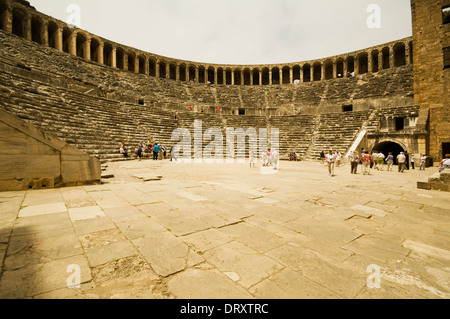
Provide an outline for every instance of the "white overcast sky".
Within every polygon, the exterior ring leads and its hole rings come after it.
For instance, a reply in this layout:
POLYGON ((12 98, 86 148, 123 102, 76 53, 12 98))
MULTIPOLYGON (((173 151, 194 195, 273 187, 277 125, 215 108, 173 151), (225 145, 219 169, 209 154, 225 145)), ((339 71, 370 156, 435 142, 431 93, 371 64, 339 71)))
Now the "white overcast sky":
POLYGON ((70 5, 77 5, 80 9, 80 28, 107 39, 145 51, 169 57, 198 62, 226 64, 269 64, 295 62, 322 58, 354 51, 396 40, 412 35, 410 0, 57 0, 29 0, 30 4, 39 11, 63 21, 68 22, 74 12, 66 12, 70 5), (381 28, 368 28, 367 19, 375 12, 366 12, 370 4, 376 4, 380 9, 381 28))

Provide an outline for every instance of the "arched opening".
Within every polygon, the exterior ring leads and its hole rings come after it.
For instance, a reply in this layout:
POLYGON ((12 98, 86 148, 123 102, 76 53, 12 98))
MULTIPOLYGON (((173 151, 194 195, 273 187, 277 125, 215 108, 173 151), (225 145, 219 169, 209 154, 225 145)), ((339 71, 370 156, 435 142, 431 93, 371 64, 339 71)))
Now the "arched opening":
POLYGON ((261 84, 264 85, 269 85, 270 81, 269 80, 269 70, 267 67, 262 69, 262 75, 261 84))
POLYGON ((145 63, 146 65, 145 60, 146 60, 144 56, 140 55, 139 56, 138 58, 139 62, 139 68, 138 72, 141 74, 145 74, 145 63))
POLYGON ((389 59, 390 51, 388 47, 386 47, 382 49, 382 63, 383 63, 382 67, 383 69, 387 69, 390 68, 390 63, 389 59))
POLYGON ((318 81, 322 80, 322 66, 320 62, 315 62, 313 65, 313 81, 318 81))
POLYGON ((253 85, 260 85, 260 73, 259 68, 258 70, 257 68, 252 70, 253 81, 253 85))
POLYGON ((325 74, 325 80, 328 80, 333 79, 333 62, 330 60, 328 60, 324 62, 325 74))
POLYGON ((241 85, 241 71, 240 69, 236 69, 234 72, 234 84, 237 85, 241 85))
POLYGON ((169 78, 172 80, 176 80, 176 65, 171 63, 170 65, 169 63, 169 78))
POLYGON ((104 57, 104 64, 108 66, 113 66, 113 48, 111 44, 107 42, 104 45, 103 51, 104 57))
POLYGON ((86 50, 85 52, 86 47, 85 47, 87 39, 83 34, 79 33, 77 33, 76 40, 76 54, 78 57, 85 58, 86 56, 86 50))
POLYGON ((195 68, 196 67, 190 66, 188 69, 188 81, 190 82, 194 82, 196 81, 195 68))
POLYGON ((133 72, 135 72, 135 65, 136 56, 134 52, 129 52, 127 55, 127 61, 128 71, 133 72))
POLYGON ((272 84, 275 85, 281 84, 280 83, 280 69, 278 67, 274 67, 272 70, 272 84))
POLYGON ((185 82, 186 80, 186 65, 183 63, 179 65, 179 80, 185 82))
POLYGON ((223 85, 224 83, 224 78, 223 73, 224 73, 223 69, 219 67, 217 70, 217 84, 219 84, 223 85))
POLYGON ((344 60, 342 58, 338 58, 336 62, 336 74, 337 78, 343 78, 345 76, 344 73, 344 60))
POLYGON ((90 49, 90 53, 91 61, 100 62, 99 59, 99 49, 100 45, 98 40, 94 38, 91 39, 90 49))
POLYGON ((281 84, 290 84, 290 67, 286 66, 282 68, 282 79, 281 84))
POLYGON ((347 63, 347 72, 351 74, 354 73, 355 69, 354 64, 354 58, 353 56, 349 56, 346 61, 347 63))
POLYGON ((303 67, 303 82, 310 82, 311 80, 311 68, 309 64, 305 64, 303 67))
POLYGON ((70 39, 72 32, 69 28, 64 28, 63 31, 63 52, 69 53, 69 45, 70 39))
POLYGON ((379 68, 378 58, 379 54, 379 51, 377 50, 375 50, 371 52, 372 69, 371 72, 378 72, 379 68))
POLYGON ((116 67, 119 69, 123 70, 124 68, 124 52, 122 48, 118 48, 116 52, 116 67))
POLYGON ((208 67, 207 74, 207 83, 211 84, 215 84, 215 71, 213 67, 208 67))
POLYGON ((5 17, 7 10, 6 4, 0 3, 0 29, 5 30, 6 32, 6 27, 5 23, 6 23, 5 17))
POLYGON ((377 150, 378 152, 382 152, 385 156, 386 157, 388 156, 389 152, 391 152, 394 158, 394 164, 397 164, 396 159, 398 154, 405 151, 403 147, 397 143, 395 142, 389 141, 386 141, 379 143, 374 146, 371 151, 377 150))
POLYGON ((232 71, 231 69, 227 69, 225 73, 225 84, 227 85, 231 85, 232 83, 232 71))
POLYGON ((206 70, 204 66, 199 66, 198 69, 198 83, 204 83, 206 82, 205 77, 205 70, 206 70))
POLYGON ((156 59, 152 58, 149 58, 149 75, 152 76, 156 76, 156 65, 157 67, 156 59))
POLYGON ((244 69, 243 73, 244 81, 243 85, 250 85, 251 83, 251 77, 250 73, 251 74, 249 69, 244 69))
POLYGON ((394 66, 397 67, 401 66, 406 65, 406 58, 405 45, 402 43, 398 43, 393 47, 394 55, 394 66))
POLYGON ((164 61, 160 61, 159 64, 159 77, 161 78, 165 78, 167 77, 166 70, 166 63, 164 61))
POLYGON ((56 49, 57 49, 57 37, 58 27, 56 23, 52 21, 48 22, 47 33, 48 31, 48 43, 49 47, 56 49))
POLYGON ((25 28, 24 24, 25 14, 24 12, 15 8, 13 9, 12 18, 12 32, 13 34, 18 36, 23 37, 25 36, 25 28))
POLYGON ((43 35, 43 24, 42 20, 38 17, 37 16, 33 16, 31 20, 31 40, 35 42, 40 44, 44 44, 43 35))
POLYGON ((300 74, 301 70, 299 65, 295 65, 293 68, 293 80, 295 81, 297 81, 295 80, 300 81, 301 76, 300 74))
POLYGON ((359 67, 358 74, 364 74, 368 72, 368 54, 364 52, 364 53, 359 54, 357 58, 359 67))

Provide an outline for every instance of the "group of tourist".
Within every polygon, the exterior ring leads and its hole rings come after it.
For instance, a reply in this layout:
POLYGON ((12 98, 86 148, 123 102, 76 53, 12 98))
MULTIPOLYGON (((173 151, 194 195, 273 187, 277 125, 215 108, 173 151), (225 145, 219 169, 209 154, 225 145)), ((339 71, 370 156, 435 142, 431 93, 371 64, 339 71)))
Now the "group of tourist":
MULTIPOLYGON (((136 146, 134 151, 137 156, 139 161, 147 154, 152 154, 153 156, 153 160, 164 159, 166 158, 166 147, 163 145, 158 145, 158 143, 149 141, 147 143, 143 142, 140 143, 136 146)), ((122 142, 119 151, 124 157, 128 157, 128 149, 125 144, 126 143, 122 142)))
MULTIPOLYGON (((375 150, 370 153, 363 149, 360 156, 356 150, 348 155, 348 159, 351 165, 350 170, 351 174, 357 174, 358 165, 362 165, 362 175, 369 175, 372 168, 383 172, 385 166, 387 164, 386 171, 392 171, 394 163, 395 161, 398 165, 398 172, 402 173, 406 170, 413 169, 418 166, 420 170, 425 170, 426 164, 428 157, 425 153, 420 156, 412 155, 410 158, 407 151, 400 152, 396 157, 390 152, 386 155, 382 152, 375 150)), ((329 151, 326 155, 324 151, 321 152, 320 157, 322 163, 326 162, 328 167, 328 173, 330 176, 334 176, 334 170, 335 166, 339 166, 342 158, 341 152, 329 150, 329 151)), ((450 168, 450 154, 440 162, 440 171, 446 168, 450 168)))
MULTIPOLYGON (((266 150, 261 152, 262 166, 271 166, 275 167, 272 169, 277 170, 278 168, 278 164, 279 160, 278 151, 276 150, 272 150, 269 148, 266 150)), ((254 150, 250 148, 249 153, 249 161, 250 167, 256 167, 256 155, 254 150)))

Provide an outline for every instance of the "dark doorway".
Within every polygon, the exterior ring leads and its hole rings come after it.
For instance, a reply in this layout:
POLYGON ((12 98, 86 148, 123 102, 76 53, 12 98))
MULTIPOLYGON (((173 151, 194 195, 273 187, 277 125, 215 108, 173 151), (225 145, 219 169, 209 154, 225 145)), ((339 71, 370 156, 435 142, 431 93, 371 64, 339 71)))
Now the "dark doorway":
POLYGON ((404 129, 404 122, 405 118, 401 117, 399 118, 395 118, 395 123, 396 131, 400 131, 404 129))
POLYGON ((398 154, 405 151, 400 145, 394 142, 385 141, 387 142, 382 142, 374 146, 372 150, 377 150, 378 152, 382 152, 385 156, 386 158, 390 151, 391 152, 394 158, 394 164, 398 164, 397 163, 396 159, 398 154))
POLYGON ((445 156, 446 154, 450 154, 450 143, 442 143, 442 159, 446 157, 445 156))

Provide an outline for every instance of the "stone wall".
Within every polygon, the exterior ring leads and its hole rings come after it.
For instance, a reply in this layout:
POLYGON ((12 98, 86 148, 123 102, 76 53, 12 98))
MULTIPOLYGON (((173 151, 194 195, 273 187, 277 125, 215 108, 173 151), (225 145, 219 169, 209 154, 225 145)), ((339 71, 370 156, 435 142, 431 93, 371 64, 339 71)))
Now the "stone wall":
POLYGON ((0 157, 0 191, 9 190, 21 190, 33 188, 50 188, 64 186, 73 186, 99 182, 101 177, 100 162, 96 159, 41 130, 1 109, 0 110, 0 146, 2 153, 0 157))
POLYGON ((413 24, 414 88, 415 93, 414 98, 415 104, 424 109, 429 109, 429 129, 430 135, 427 149, 420 151, 430 154, 436 162, 442 158, 442 143, 450 143, 450 103, 449 99, 450 79, 450 67, 444 67, 444 48, 450 47, 450 23, 444 24, 443 19, 442 10, 446 5, 450 5, 450 0, 437 1, 417 0, 411 0, 412 14, 413 24))

